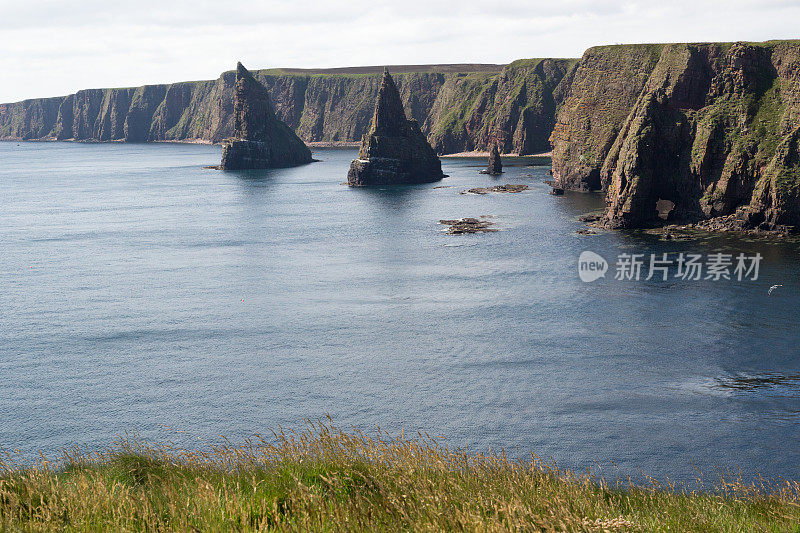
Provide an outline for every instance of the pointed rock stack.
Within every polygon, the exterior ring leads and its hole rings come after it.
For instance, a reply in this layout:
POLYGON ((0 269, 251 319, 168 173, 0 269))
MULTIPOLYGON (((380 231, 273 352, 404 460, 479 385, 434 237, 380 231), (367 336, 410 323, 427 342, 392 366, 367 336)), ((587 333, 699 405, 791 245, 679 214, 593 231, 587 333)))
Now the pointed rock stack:
POLYGON ((440 180, 444 177, 439 159, 415 120, 407 120, 398 90, 388 71, 386 69, 378 94, 374 114, 369 132, 363 136, 358 159, 352 161, 348 176, 348 184, 353 187, 362 186, 426 183, 440 180))
POLYGON ((488 167, 486 173, 492 175, 498 175, 503 173, 501 159, 499 151, 497 145, 493 144, 490 154, 488 162, 488 167))
POLYGON ((223 152, 220 168, 224 170, 255 169, 289 167, 312 162, 311 152, 301 139, 285 124, 276 117, 267 90, 242 64, 238 62, 236 76, 234 114, 234 137, 223 140, 223 152))

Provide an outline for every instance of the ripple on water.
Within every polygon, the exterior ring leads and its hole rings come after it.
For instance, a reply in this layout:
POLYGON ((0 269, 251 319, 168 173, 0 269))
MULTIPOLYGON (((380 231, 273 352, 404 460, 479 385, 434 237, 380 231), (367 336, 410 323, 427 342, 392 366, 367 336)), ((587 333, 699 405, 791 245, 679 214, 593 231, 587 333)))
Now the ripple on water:
POLYGON ((800 399, 800 373, 791 373, 769 372, 757 374, 753 373, 740 372, 718 376, 698 377, 684 381, 673 387, 679 390, 702 395, 724 397, 782 398, 800 399))

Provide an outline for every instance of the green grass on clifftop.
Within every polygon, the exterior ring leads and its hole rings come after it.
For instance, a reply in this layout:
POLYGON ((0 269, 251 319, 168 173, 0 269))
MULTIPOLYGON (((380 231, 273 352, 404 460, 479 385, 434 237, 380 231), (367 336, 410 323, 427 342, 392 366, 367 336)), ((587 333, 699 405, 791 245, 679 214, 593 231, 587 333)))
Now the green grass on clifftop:
POLYGON ((712 492, 691 492, 655 483, 608 485, 586 475, 561 470, 535 459, 511 461, 502 453, 485 455, 446 448, 428 436, 388 438, 384 433, 375 438, 344 432, 325 424, 312 424, 304 433, 277 433, 269 444, 260 439, 193 452, 166 445, 147 444, 134 439, 122 440, 105 453, 86 455, 75 449, 66 452, 60 461, 23 468, 4 464, 0 476, 0 530, 142 531, 147 530, 210 531, 299 530, 342 531, 455 530, 484 531, 800 531, 800 488, 797 483, 746 485, 734 480, 720 480, 712 492))

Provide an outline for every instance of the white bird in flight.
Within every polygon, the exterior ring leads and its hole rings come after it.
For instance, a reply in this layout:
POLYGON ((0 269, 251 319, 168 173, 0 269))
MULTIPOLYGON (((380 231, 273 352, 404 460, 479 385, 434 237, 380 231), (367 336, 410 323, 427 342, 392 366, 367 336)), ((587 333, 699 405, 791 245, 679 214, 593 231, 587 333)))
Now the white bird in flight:
POLYGON ((772 292, 776 289, 780 287, 782 287, 782 285, 778 284, 770 287, 768 291, 768 296, 771 296, 772 292))

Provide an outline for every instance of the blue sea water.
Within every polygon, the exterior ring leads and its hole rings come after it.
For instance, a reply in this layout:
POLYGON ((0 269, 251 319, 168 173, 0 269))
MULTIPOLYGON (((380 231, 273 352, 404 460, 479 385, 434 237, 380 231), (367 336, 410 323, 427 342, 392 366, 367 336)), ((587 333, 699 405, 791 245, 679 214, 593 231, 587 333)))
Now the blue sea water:
POLYGON ((212 442, 222 434, 233 441, 272 429, 303 427, 303 418, 329 415, 344 428, 422 431, 446 437, 448 444, 483 451, 504 447, 512 456, 540 455, 566 467, 591 468, 604 476, 643 473, 680 480, 694 479, 696 470, 740 469, 745 476, 800 478, 799 246, 718 237, 702 240, 662 242, 647 235, 611 232, 582 237, 578 215, 603 206, 602 196, 585 194, 548 195, 548 166, 508 166, 500 179, 478 174, 481 161, 445 158, 443 166, 449 177, 439 184, 371 190, 342 186, 354 150, 317 150, 318 163, 292 169, 238 173, 203 169, 219 160, 218 146, 0 142, 0 446, 28 457, 78 443, 100 450, 125 431, 196 446, 198 437, 212 442), (709 252, 763 254, 757 281, 614 281, 614 260, 622 253, 709 252), (492 214, 498 233, 447 236, 438 220, 492 214), (578 279, 577 256, 589 249, 613 262, 605 278, 587 284, 578 279), (499 183, 526 183, 532 188, 520 194, 461 195, 462 189, 499 183))

